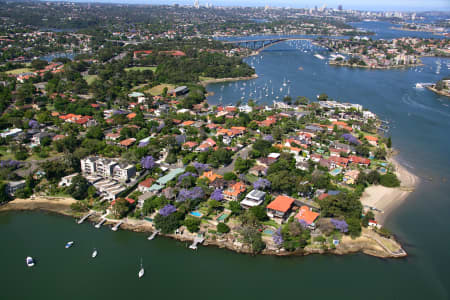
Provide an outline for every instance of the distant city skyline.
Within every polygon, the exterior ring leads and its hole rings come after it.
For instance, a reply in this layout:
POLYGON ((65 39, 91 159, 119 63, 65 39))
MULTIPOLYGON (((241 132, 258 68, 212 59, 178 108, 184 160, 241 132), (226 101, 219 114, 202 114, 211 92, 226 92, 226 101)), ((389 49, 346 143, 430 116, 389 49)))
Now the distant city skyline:
MULTIPOLYGON (((420 11, 431 10, 450 11, 450 0, 430 0, 426 1, 420 0, 382 0, 372 1, 350 0, 329 0, 325 1, 317 0, 310 1, 304 0, 274 0, 270 1, 266 0, 249 0, 245 1, 239 0, 198 0, 199 6, 204 6, 208 4, 219 6, 257 6, 262 7, 267 5, 273 7, 309 8, 320 7, 324 5, 328 8, 333 8, 337 9, 339 5, 343 5, 343 9, 370 10, 383 11, 389 10, 404 11, 420 11)), ((195 0, 75 0, 75 2, 90 2, 113 3, 145 4, 154 5, 168 4, 171 5, 175 4, 186 5, 194 5, 195 0)))

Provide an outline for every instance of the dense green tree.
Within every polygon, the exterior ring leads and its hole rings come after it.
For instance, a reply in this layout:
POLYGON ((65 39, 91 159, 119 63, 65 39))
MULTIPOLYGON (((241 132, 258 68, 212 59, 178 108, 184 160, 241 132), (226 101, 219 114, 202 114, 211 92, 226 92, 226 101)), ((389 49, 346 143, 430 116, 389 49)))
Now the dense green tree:
POLYGON ((228 227, 225 223, 219 222, 221 223, 218 223, 217 227, 217 231, 220 233, 225 234, 229 232, 230 230, 229 225, 228 227))
POLYGON ((188 230, 192 233, 197 232, 200 228, 201 220, 197 218, 193 218, 189 217, 184 221, 184 224, 188 230))
POLYGON ((4 203, 10 200, 10 198, 6 191, 6 183, 0 182, 0 203, 4 203))
POLYGON ((256 206, 252 207, 248 210, 260 221, 265 221, 269 220, 269 218, 266 212, 266 210, 264 206, 256 206))
POLYGON ((173 233, 176 229, 180 227, 181 224, 184 217, 182 213, 177 211, 167 216, 163 216, 159 214, 156 215, 154 221, 156 228, 161 230, 162 233, 165 234, 173 233))
POLYGON ((394 173, 386 173, 388 174, 381 175, 380 178, 380 184, 387 187, 399 187, 400 185, 400 181, 394 173))
POLYGON ((68 187, 67 192, 74 198, 78 200, 80 200, 85 199, 88 195, 89 182, 82 176, 78 175, 74 177, 73 176, 71 185, 68 187))

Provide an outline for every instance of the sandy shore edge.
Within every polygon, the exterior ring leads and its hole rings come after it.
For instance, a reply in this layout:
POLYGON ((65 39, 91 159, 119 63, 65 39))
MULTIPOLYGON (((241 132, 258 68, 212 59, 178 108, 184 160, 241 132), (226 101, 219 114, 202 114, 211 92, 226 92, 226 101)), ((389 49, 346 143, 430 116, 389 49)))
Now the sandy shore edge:
MULTIPOLYGON (((265 255, 284 256, 303 256, 313 254, 326 254, 343 255, 361 252, 373 256, 383 258, 400 258, 408 255, 402 250, 400 245, 393 239, 387 239, 380 236, 370 230, 364 228, 362 236, 355 239, 346 236, 337 248, 325 250, 321 249, 308 247, 303 250, 299 250, 295 252, 281 251, 270 249, 265 249, 261 254, 265 255)), ((71 210, 71 205, 77 201, 71 198, 55 197, 34 197, 27 199, 16 199, 4 205, 0 206, 0 212, 17 211, 39 211, 50 212, 72 217, 78 218, 87 213, 79 213, 71 210)), ((251 254, 250 250, 247 246, 239 245, 226 237, 221 239, 206 239, 203 244, 205 246, 211 246, 225 249, 239 253, 246 254, 251 254)), ((151 223, 143 220, 125 218, 121 229, 137 232, 149 233, 154 231, 155 229, 151 223)), ((183 242, 191 243, 196 235, 187 232, 181 235, 169 234, 163 236, 183 242)), ((100 218, 100 213, 97 213, 89 218, 88 222, 98 222, 100 218)), ((108 220, 105 225, 109 225, 116 224, 119 220, 108 220)))
POLYGON ((406 199, 415 189, 420 182, 419 177, 415 175, 401 165, 396 157, 392 156, 388 160, 395 168, 395 173, 401 182, 401 186, 396 188, 390 188, 379 185, 373 186, 366 188, 361 199, 362 204, 367 206, 374 207, 382 211, 383 212, 374 212, 377 220, 379 223, 383 224, 391 213, 403 203, 406 199))

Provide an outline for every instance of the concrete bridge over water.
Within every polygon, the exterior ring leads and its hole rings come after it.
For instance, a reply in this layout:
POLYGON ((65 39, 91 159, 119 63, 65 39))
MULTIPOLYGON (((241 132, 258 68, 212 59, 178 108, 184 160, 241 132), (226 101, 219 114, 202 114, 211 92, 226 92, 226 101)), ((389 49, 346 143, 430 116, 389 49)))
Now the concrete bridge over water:
POLYGON ((274 38, 252 39, 235 40, 229 41, 231 40, 225 41, 221 41, 225 44, 233 44, 242 47, 248 48, 257 51, 261 51, 273 45, 284 42, 294 40, 300 40, 311 41, 311 39, 305 38, 291 38, 287 37, 285 38, 279 37, 281 38, 274 38))

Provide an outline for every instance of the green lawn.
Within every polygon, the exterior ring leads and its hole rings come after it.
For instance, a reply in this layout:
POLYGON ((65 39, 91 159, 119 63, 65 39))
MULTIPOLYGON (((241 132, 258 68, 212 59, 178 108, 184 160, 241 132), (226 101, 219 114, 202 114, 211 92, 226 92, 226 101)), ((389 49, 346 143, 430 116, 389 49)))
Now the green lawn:
POLYGON ((199 76, 199 78, 200 82, 214 79, 216 78, 210 77, 199 76))
POLYGON ((4 72, 9 75, 17 75, 22 73, 31 72, 32 72, 32 69, 30 68, 21 68, 17 69, 4 72))
POLYGON ((160 84, 146 91, 151 93, 151 95, 161 95, 165 87, 167 87, 168 90, 174 89, 175 87, 175 85, 169 84, 160 84))
POLYGON ((248 181, 253 184, 255 182, 259 179, 258 177, 251 174, 246 174, 245 176, 248 181))
POLYGON ((158 67, 131 67, 129 68, 125 68, 125 71, 137 71, 152 70, 150 71, 155 72, 157 68, 158 67))
POLYGON ((89 85, 93 83, 97 78, 98 80, 98 75, 87 75, 83 77, 86 81, 88 84, 89 85))

